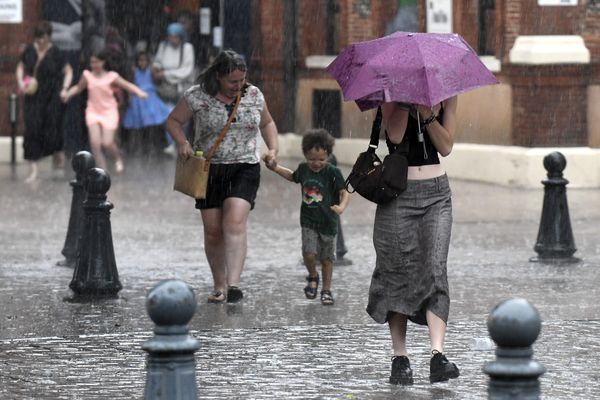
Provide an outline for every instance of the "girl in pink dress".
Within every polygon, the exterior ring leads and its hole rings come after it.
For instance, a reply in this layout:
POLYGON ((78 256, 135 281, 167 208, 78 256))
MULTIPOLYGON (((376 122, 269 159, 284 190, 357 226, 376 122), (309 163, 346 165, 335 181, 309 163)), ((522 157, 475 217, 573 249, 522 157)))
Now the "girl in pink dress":
POLYGON ((88 92, 87 106, 85 112, 85 118, 88 132, 91 151, 95 159, 96 165, 101 168, 106 169, 106 161, 103 150, 107 151, 115 160, 115 172, 119 174, 123 172, 124 166, 119 150, 115 141, 115 135, 119 127, 119 117, 118 104, 113 91, 115 87, 119 87, 143 99, 148 97, 147 93, 134 84, 127 81, 114 71, 109 71, 105 68, 107 55, 104 51, 90 56, 90 70, 84 70, 81 78, 77 85, 73 86, 60 97, 65 103, 73 96, 78 94, 87 88, 88 92))

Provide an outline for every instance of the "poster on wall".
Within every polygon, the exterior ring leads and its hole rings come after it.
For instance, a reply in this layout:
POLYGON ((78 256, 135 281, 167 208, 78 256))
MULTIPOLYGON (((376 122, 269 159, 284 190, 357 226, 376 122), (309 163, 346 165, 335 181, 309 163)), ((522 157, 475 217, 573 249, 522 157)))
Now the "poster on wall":
POLYGON ((452 33, 452 0, 427 0, 427 32, 434 33, 452 33))
POLYGON ((541 6, 577 6, 578 4, 578 0, 538 0, 538 5, 541 6))
POLYGON ((22 0, 0 0, 0 23, 19 24, 23 22, 23 17, 22 0))

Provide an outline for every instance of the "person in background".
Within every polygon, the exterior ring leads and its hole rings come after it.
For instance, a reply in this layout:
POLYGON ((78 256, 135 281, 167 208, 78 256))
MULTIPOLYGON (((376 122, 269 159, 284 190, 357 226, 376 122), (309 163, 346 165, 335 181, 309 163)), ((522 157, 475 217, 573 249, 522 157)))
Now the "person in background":
POLYGON ((275 162, 278 149, 278 133, 276 125, 271 116, 264 97, 259 88, 246 82, 247 67, 244 59, 233 50, 223 50, 200 75, 196 84, 186 91, 167 119, 167 129, 176 143, 179 157, 185 160, 197 151, 202 151, 207 154, 231 115, 238 100, 239 105, 229 130, 220 144, 211 162, 206 199, 196 199, 196 208, 200 210, 204 232, 204 248, 213 278, 213 290, 208 297, 208 303, 238 302, 244 298, 240 283, 247 252, 247 220, 250 212, 254 207, 256 196, 260 181, 259 147, 261 135, 268 149, 265 159, 267 163, 275 162), (183 126, 192 120, 194 137, 191 143, 187 140, 183 126))
MULTIPOLYGON (((343 232, 341 222, 341 218, 338 218, 338 224, 336 239, 336 258, 333 264, 337 266, 351 265, 352 261, 344 257, 348 251, 347 246, 346 248, 343 232)), ((333 151, 330 155, 328 162, 337 167, 337 159, 333 151)))
POLYGON ((195 64, 197 67, 199 59, 198 55, 201 50, 200 46, 201 40, 199 29, 199 17, 198 12, 194 13, 186 9, 178 11, 175 15, 175 21, 181 24, 184 30, 186 39, 192 46, 194 51, 195 59, 195 64))
POLYGON ((373 241, 376 253, 376 265, 372 275, 367 308, 369 315, 378 323, 388 323, 394 352, 389 383, 408 385, 414 383, 406 346, 407 321, 428 326, 431 345, 430 383, 445 381, 459 377, 459 369, 444 356, 444 343, 450 303, 447 275, 447 258, 449 249, 452 221, 452 209, 451 192, 447 176, 440 162, 438 154, 446 157, 452 150, 456 126, 457 97, 452 97, 433 107, 409 105, 398 103, 384 103, 382 107, 383 115, 382 127, 386 133, 386 140, 391 154, 399 146, 408 145, 408 180, 407 189, 391 202, 377 207, 374 224, 373 241), (422 141, 418 132, 424 131, 422 141))
POLYGON ((148 94, 148 98, 144 100, 133 96, 123 119, 123 128, 128 129, 128 144, 130 152, 134 153, 139 150, 144 154, 157 154, 163 150, 164 146, 164 125, 170 112, 169 108, 157 95, 149 66, 149 58, 146 52, 142 51, 137 53, 134 72, 134 83, 148 94))
POLYGON ((305 296, 309 299, 315 299, 318 293, 319 277, 315 264, 320 261, 322 267, 323 285, 320 296, 321 304, 326 305, 334 305, 334 300, 331 289, 333 270, 335 242, 340 214, 346 209, 349 199, 349 195, 345 188, 344 179, 340 170, 328 162, 333 149, 334 139, 325 129, 314 129, 306 132, 302 138, 302 150, 306 160, 294 171, 280 165, 275 161, 271 161, 265 156, 266 167, 289 181, 301 184, 302 188, 302 198, 300 216, 303 260, 308 272, 306 279, 308 283, 304 290, 305 296))
MULTIPOLYGON (((182 24, 176 22, 168 25, 167 30, 167 40, 160 43, 155 55, 154 61, 152 65, 152 73, 158 95, 168 106, 172 110, 181 97, 184 91, 194 83, 195 59, 194 50, 192 44, 186 42, 186 34, 182 24)), ((175 144, 167 134, 169 145, 165 151, 169 154, 175 154, 175 144)))
POLYGON ((64 53, 51 42, 52 27, 49 22, 43 21, 34 28, 34 43, 25 48, 17 65, 15 75, 19 93, 24 94, 24 115, 25 129, 23 145, 24 151, 24 158, 29 161, 30 169, 26 182, 33 182, 38 178, 39 170, 38 161, 45 156, 53 155, 54 167, 58 169, 63 167, 64 162, 63 143, 63 122, 65 107, 60 98, 71 84, 73 75, 72 69, 66 60, 64 53))
POLYGON ((124 171, 124 165, 120 152, 115 140, 115 135, 119 127, 119 114, 118 105, 113 88, 118 87, 143 99, 148 97, 147 93, 135 85, 122 78, 117 72, 109 70, 107 63, 108 54, 104 50, 90 57, 90 70, 84 70, 80 82, 61 94, 62 101, 66 102, 72 97, 87 89, 88 93, 87 106, 85 112, 85 118, 88 131, 90 147, 97 166, 107 170, 107 165, 103 150, 107 150, 115 161, 115 171, 118 175, 124 171))

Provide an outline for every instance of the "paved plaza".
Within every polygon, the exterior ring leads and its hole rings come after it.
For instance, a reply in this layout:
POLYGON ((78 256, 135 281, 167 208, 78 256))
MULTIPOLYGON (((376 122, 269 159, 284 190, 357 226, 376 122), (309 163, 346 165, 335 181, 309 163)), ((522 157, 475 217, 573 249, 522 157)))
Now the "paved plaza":
MULTIPOLYGON (((371 240, 375 206, 354 194, 341 222, 352 265, 335 267, 333 282, 334 307, 323 307, 318 300, 307 300, 303 294, 305 270, 300 263, 299 188, 263 168, 257 204, 248 222, 248 257, 242 281, 245 297, 241 304, 207 304, 205 299, 211 288, 211 275, 204 255, 201 220, 190 199, 172 190, 174 161, 162 160, 151 162, 129 162, 124 176, 113 176, 108 198, 115 206, 111 214, 113 241, 122 288, 118 301, 92 303, 68 303, 73 269, 56 266, 65 238, 72 192, 66 177, 56 177, 45 163, 39 183, 23 184, 27 166, 20 165, 13 181, 10 165, 0 165, 0 353, 0 399, 140 399, 144 391, 146 354, 140 345, 152 336, 153 325, 145 310, 146 292, 162 279, 175 278, 186 281, 197 293, 198 309, 190 324, 191 334, 199 340, 196 373, 200 399, 487 399, 487 377, 482 371, 483 364, 494 359, 494 349, 489 345, 486 319, 493 306, 511 297, 525 297, 540 311, 543 331, 534 346, 534 357, 548 369, 541 379, 542 399, 594 399, 600 392, 600 372, 596 362, 600 349, 600 190, 568 189, 572 228, 581 263, 570 265, 550 265, 530 263, 539 225, 544 190, 501 187, 452 179, 454 222, 448 269, 452 302, 447 337, 446 354, 461 367, 461 377, 447 383, 429 385, 428 342, 426 328, 409 324, 409 347, 416 383, 407 388, 388 385, 391 349, 387 326, 374 323, 365 311, 369 282, 375 258, 371 240)), ((293 168, 298 160, 283 160, 283 164, 293 168)))

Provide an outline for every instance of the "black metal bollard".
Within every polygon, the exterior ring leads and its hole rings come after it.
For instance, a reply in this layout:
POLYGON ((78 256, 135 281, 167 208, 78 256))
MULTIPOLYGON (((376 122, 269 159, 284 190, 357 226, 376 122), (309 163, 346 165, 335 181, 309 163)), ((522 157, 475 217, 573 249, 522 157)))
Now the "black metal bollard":
POLYGON ((539 254, 529 260, 533 262, 558 263, 575 263, 581 260, 573 256, 576 250, 571 227, 566 192, 566 185, 570 182, 563 178, 563 171, 566 166, 566 160, 563 154, 559 152, 552 152, 544 157, 544 166, 547 171, 547 179, 541 181, 544 185, 544 196, 541 219, 536 243, 533 249, 539 254))
POLYGON ((17 164, 16 155, 16 133, 17 129, 18 109, 18 97, 14 92, 9 95, 9 118, 11 126, 11 167, 12 179, 16 179, 16 162, 17 164))
POLYGON ((78 246, 78 254, 72 281, 69 286, 75 294, 75 298, 90 299, 116 297, 118 292, 122 287, 119 281, 113 246, 110 219, 110 211, 114 206, 106 200, 106 194, 110 187, 110 177, 102 168, 93 168, 88 170, 85 182, 87 197, 83 204, 85 218, 78 246))
POLYGON ((198 341, 188 334, 188 329, 187 325, 194 315, 197 303, 194 292, 186 283, 179 280, 165 280, 160 282, 149 291, 146 302, 146 307, 149 315, 155 324, 154 337, 143 344, 142 349, 148 352, 147 361, 147 374, 144 397, 145 400, 196 400, 198 395, 195 377, 195 362, 194 353, 199 347, 198 341))
POLYGON ((539 335, 541 328, 541 321, 538 311, 525 299, 516 298, 499 303, 491 312, 487 321, 488 330, 492 339, 497 344, 496 355, 496 360, 485 364, 483 370, 490 378, 488 388, 488 400, 506 400, 510 399, 529 400, 538 400, 540 395, 540 387, 538 378, 545 373, 545 368, 539 363, 532 359, 533 351, 531 347, 539 335))
POLYGON ((74 267, 77 259, 78 244, 81 233, 84 220, 84 215, 83 203, 86 197, 85 184, 84 180, 88 170, 95 167, 95 161, 91 153, 84 151, 79 151, 73 158, 71 163, 72 167, 76 174, 76 179, 69 181, 72 188, 72 198, 67 232, 65 240, 64 246, 61 252, 66 258, 56 263, 57 266, 74 267))

